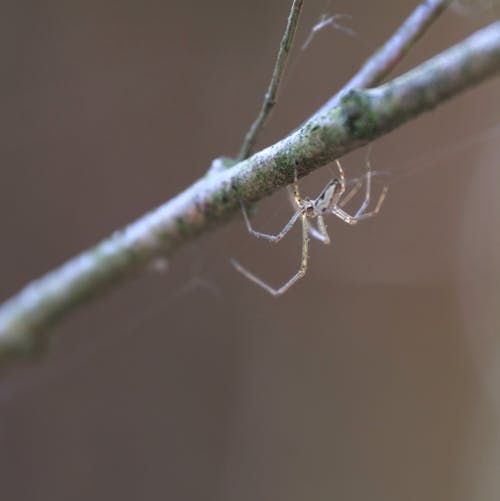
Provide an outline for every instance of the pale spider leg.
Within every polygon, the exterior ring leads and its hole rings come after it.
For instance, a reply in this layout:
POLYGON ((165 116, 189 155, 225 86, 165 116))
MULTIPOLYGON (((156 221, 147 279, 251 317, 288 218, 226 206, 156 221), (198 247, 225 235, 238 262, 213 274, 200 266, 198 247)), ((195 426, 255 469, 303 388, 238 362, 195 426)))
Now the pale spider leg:
MULTIPOLYGON (((371 182, 373 175, 381 175, 385 173, 378 171, 373 171, 371 165, 370 154, 372 146, 373 145, 369 144, 366 158, 367 174, 367 184, 368 200, 369 200, 371 191, 371 182), (369 183, 370 187, 368 187, 369 183)), ((359 218, 360 220, 375 216, 379 212, 382 205, 386 197, 388 190, 388 186, 384 186, 374 209, 367 213, 363 213, 359 218)))
POLYGON ((366 182, 365 197, 361 205, 356 213, 354 217, 355 219, 359 219, 364 213, 369 204, 371 196, 371 178, 372 180, 371 164, 367 155, 366 162, 366 166, 367 170, 366 177, 366 182))
POLYGON ((300 267, 298 271, 283 285, 279 288, 275 289, 255 275, 240 265, 237 261, 233 260, 232 261, 233 266, 248 279, 252 281, 264 289, 272 295, 277 296, 281 295, 285 292, 297 281, 305 275, 308 263, 308 247, 309 239, 308 235, 307 218, 306 213, 298 213, 301 215, 302 229, 302 251, 300 267))
POLYGON ((296 165, 294 168, 294 174, 293 193, 295 201, 295 202, 298 208, 302 208, 302 198, 300 194, 298 180, 298 171, 296 165))
POLYGON ((371 196, 371 172, 372 171, 368 170, 367 175, 365 192, 365 196, 363 201, 361 205, 356 213, 354 217, 358 219, 365 213, 365 211, 369 204, 371 196))
POLYGON ((345 211, 339 207, 334 207, 331 212, 345 222, 351 225, 357 224, 360 221, 375 216, 379 212, 382 205, 385 199, 388 189, 386 185, 382 191, 374 210, 364 214, 352 216, 345 211))
POLYGON ((324 234, 323 234, 317 229, 313 226, 311 222, 307 221, 308 227, 308 229, 310 236, 328 245, 329 241, 329 240, 325 238, 324 234))
POLYGON ((374 216, 379 213, 381 207, 386 197, 388 190, 388 186, 384 186, 374 209, 371 211, 362 215, 360 218, 361 220, 364 219, 374 216))
MULTIPOLYGON (((346 190, 344 182, 344 189, 339 193, 339 197, 342 197, 342 200, 338 203, 338 207, 344 207, 359 191, 362 186, 362 178, 358 178, 353 180, 354 185, 347 193, 343 198, 341 194, 346 190)), ((323 220, 321 223, 324 228, 319 228, 320 224, 320 220, 318 218, 318 230, 309 222, 309 232, 311 236, 322 242, 326 244, 330 244, 330 239, 326 231, 326 225, 323 220)), ((340 182, 342 188, 343 171, 341 167, 340 172, 340 182)), ((295 202, 291 196, 293 206, 295 206, 295 202)), ((290 196, 292 195, 290 192, 290 196)))
POLYGON ((342 200, 338 205, 339 207, 343 207, 352 200, 352 199, 359 191, 362 186, 362 181, 358 178, 354 183, 354 185, 352 189, 344 196, 342 200))
POLYGON ((290 185, 288 187, 287 185, 287 190, 289 199, 294 211, 295 211, 299 208, 296 201, 293 189, 290 185))
MULTIPOLYGON (((367 158, 367 177, 366 184, 365 197, 361 205, 355 215, 353 216, 350 215, 341 208, 344 205, 342 204, 337 205, 332 208, 332 213, 335 214, 349 224, 356 224, 362 217, 370 201, 371 191, 371 166, 369 161, 367 158)), ((337 159, 336 162, 339 172, 340 176, 340 181, 345 191, 345 177, 343 169, 339 161, 337 159)), ((370 217, 375 214, 370 213, 370 217)), ((367 219, 364 216, 363 219, 367 219)))
MULTIPOLYGON (((350 215, 342 209, 352 198, 359 190, 362 184, 360 179, 356 180, 356 185, 343 199, 338 205, 333 208, 332 212, 349 224, 355 224, 360 220, 366 219, 372 217, 378 213, 382 204, 385 199, 388 189, 387 185, 384 187, 374 210, 367 213, 365 211, 369 204, 371 196, 371 184, 372 176, 375 174, 372 170, 369 156, 371 149, 370 145, 368 151, 366 158, 367 173, 365 174, 366 178, 366 186, 365 197, 360 207, 354 216, 350 215)), ((343 170, 339 161, 336 160, 337 165, 341 178, 341 182, 345 182, 345 178, 343 170)))
POLYGON ((318 222, 318 229, 314 228, 309 221, 306 221, 309 227, 308 229, 311 236, 312 236, 326 245, 330 244, 330 238, 327 232, 327 228, 324 219, 320 214, 317 218, 318 222))
MULTIPOLYGON (((366 177, 366 189, 364 201, 356 213, 354 217, 360 220, 368 218, 373 216, 377 214, 385 198, 387 191, 387 187, 384 187, 374 210, 366 214, 365 215, 365 211, 369 204, 371 197, 371 186, 372 178, 374 174, 371 167, 371 162, 369 156, 371 149, 371 145, 370 145, 367 152, 366 161, 366 165, 367 171, 365 175, 366 177)), ((344 207, 345 203, 344 201, 339 207, 344 207)))
MULTIPOLYGON (((351 179, 347 182, 345 181, 345 177, 343 169, 340 164, 339 160, 336 160, 339 172, 341 185, 343 182, 344 188, 344 192, 347 187, 347 183, 352 184, 353 186, 342 199, 342 201, 338 205, 343 208, 359 191, 362 186, 362 180, 367 174, 360 177, 351 179)), ((332 170, 335 175, 335 172, 332 168, 332 170)))
POLYGON ((256 231, 252 227, 245 208, 243 203, 241 203, 241 208, 247 229, 251 234, 258 238, 262 238, 270 241, 275 243, 280 241, 292 228, 295 223, 301 214, 300 210, 298 210, 294 213, 289 221, 281 231, 277 235, 273 235, 260 232, 256 231))
POLYGON ((339 160, 337 159, 335 160, 339 174, 339 181, 341 185, 341 189, 340 191, 339 198, 341 198, 344 193, 346 189, 346 185, 344 171, 339 160))

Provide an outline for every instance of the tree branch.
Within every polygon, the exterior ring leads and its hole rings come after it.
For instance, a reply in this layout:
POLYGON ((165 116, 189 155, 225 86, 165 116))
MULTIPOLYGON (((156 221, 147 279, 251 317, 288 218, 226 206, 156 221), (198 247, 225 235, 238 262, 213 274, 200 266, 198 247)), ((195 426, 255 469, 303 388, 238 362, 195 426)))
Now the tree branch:
POLYGON ((261 108, 257 117, 246 134, 238 156, 238 160, 243 160, 248 157, 252 153, 258 134, 263 128, 276 102, 279 86, 286 67, 287 59, 292 47, 294 36, 296 32, 299 17, 303 4, 303 0, 294 0, 291 9, 288 19, 286 28, 281 41, 276 62, 274 67, 272 76, 262 104, 261 108))
POLYGON ((157 255, 170 256, 184 243, 229 219, 238 211, 240 202, 252 203, 291 183, 295 166, 301 176, 381 136, 500 71, 500 22, 496 22, 407 73, 379 87, 367 90, 352 90, 341 99, 339 106, 315 115, 300 128, 282 140, 225 171, 205 176, 179 195, 94 247, 29 285, 0 307, 0 358, 33 352, 41 342, 41 333, 76 306, 128 276, 157 255))
POLYGON ((362 67, 345 86, 319 109, 314 116, 337 106, 345 95, 354 88, 367 88, 379 84, 405 56, 416 41, 418 41, 428 28, 446 8, 452 0, 427 0, 420 4, 399 28, 389 40, 364 63, 362 67))

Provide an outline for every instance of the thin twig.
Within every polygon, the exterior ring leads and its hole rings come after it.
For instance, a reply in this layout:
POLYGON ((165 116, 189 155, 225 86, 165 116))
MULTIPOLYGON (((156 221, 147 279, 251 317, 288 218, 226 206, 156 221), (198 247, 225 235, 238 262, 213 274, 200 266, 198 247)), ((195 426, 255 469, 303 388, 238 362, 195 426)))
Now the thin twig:
POLYGON ((39 344, 41 334, 80 304, 132 274, 157 256, 170 256, 182 245, 209 229, 221 224, 239 211, 240 202, 252 203, 291 183, 295 167, 301 176, 373 140, 493 75, 500 72, 500 20, 407 73, 377 88, 364 90, 353 90, 343 98, 338 107, 315 116, 303 126, 282 140, 229 169, 200 179, 182 193, 91 249, 30 284, 0 307, 0 361, 10 356, 31 353, 39 344))
POLYGON ((451 0, 426 0, 421 3, 412 13, 389 40, 365 62, 361 68, 342 89, 322 106, 313 116, 317 115, 338 105, 343 97, 352 89, 368 88, 379 84, 394 68, 406 54, 415 42, 424 34, 427 29, 447 7, 451 0))
POLYGON ((262 130, 276 102, 277 94, 281 80, 285 70, 288 56, 292 47, 294 36, 296 32, 300 13, 303 5, 303 0, 293 0, 285 31, 282 38, 273 72, 269 86, 265 94, 262 106, 257 117, 246 134, 238 156, 238 160, 243 160, 251 154, 257 138, 258 133, 262 130))

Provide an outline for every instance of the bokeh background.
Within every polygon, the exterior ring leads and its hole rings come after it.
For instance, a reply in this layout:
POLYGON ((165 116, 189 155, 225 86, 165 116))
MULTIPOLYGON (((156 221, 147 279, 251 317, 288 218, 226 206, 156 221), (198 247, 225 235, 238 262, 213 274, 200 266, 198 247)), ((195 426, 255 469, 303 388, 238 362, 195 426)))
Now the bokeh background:
MULTIPOLYGON (((239 219, 183 248, 163 272, 151 269, 74 314, 56 328, 51 351, 39 361, 17 363, 0 373, 0 480, 2 497, 11 500, 135 500, 139 499, 216 500, 497 500, 500 490, 500 237, 499 79, 489 81, 373 144, 370 161, 391 189, 380 216, 354 228, 332 219, 328 222, 333 245, 312 244, 309 274, 280 299, 274 299, 233 271, 228 260, 233 256, 274 285, 285 281, 298 267, 301 238, 296 230, 276 247, 252 238, 239 219)), ((2 5, 0 152, 0 298, 6 298, 25 284, 179 192, 205 172, 214 156, 236 154, 246 129, 255 116, 268 80, 291 1, 178 0, 158 1, 59 0, 17 2, 9 0, 2 5)), ((262 147, 280 138, 303 121, 334 93, 415 7, 417 1, 307 0, 289 69, 275 113, 259 143, 262 147), (319 32, 306 50, 299 49, 322 14, 351 14, 344 24, 357 32, 355 38, 328 27, 319 32)), ((473 7, 446 12, 398 69, 401 73, 497 18, 499 10, 473 7)), ((263 231, 277 231, 291 214, 285 191, 261 203, 253 224, 263 231)), ((317 194, 330 176, 326 168, 302 181, 303 193, 317 194)), ((349 178, 364 172, 365 150, 344 159, 349 178)))

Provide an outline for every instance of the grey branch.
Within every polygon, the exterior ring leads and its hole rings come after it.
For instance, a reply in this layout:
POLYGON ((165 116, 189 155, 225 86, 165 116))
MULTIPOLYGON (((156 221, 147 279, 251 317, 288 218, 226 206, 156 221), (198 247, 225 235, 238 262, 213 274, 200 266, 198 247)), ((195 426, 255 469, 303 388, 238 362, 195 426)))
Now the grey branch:
POLYGON ((451 0, 428 0, 421 3, 405 21, 388 41, 366 61, 362 67, 344 87, 318 110, 316 114, 319 114, 338 105, 343 97, 351 90, 357 88, 367 88, 379 84, 403 58, 417 40, 418 41, 432 23, 446 8, 451 0))
POLYGON ((243 143, 238 156, 238 160, 243 160, 248 157, 252 153, 258 134, 263 128, 276 102, 279 86, 286 67, 287 60, 293 44, 294 35, 295 35, 301 10, 303 4, 303 0, 293 0, 285 31, 282 38, 270 83, 264 97, 262 105, 258 115, 245 136, 243 143))
POLYGON ((227 170, 205 176, 174 198, 99 244, 29 285, 0 307, 0 358, 33 352, 40 342, 44 331, 73 308, 138 270, 156 256, 170 256, 183 244, 234 216, 239 210, 240 202, 252 203, 291 183, 295 167, 302 176, 381 136, 500 71, 500 22, 496 22, 405 74, 374 89, 353 89, 342 98, 338 106, 319 113, 287 137, 227 170))

